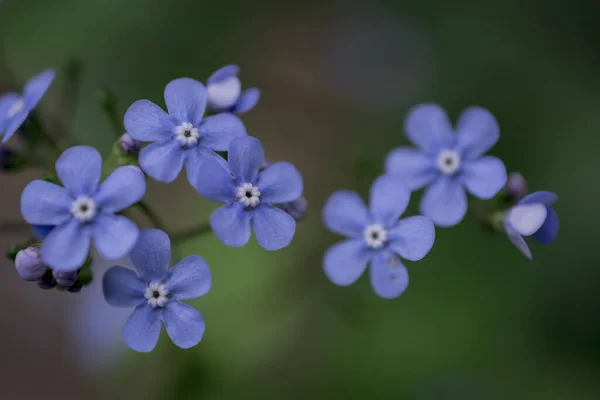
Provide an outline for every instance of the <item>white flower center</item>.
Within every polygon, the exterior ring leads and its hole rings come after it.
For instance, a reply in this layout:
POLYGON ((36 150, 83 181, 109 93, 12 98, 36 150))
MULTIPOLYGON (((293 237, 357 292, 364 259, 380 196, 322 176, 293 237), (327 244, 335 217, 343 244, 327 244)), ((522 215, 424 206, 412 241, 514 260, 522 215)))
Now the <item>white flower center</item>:
POLYGON ((385 243, 387 239, 387 232, 383 226, 379 224, 372 224, 374 225, 367 226, 363 233, 365 241, 369 247, 376 249, 381 248, 385 243))
POLYGON ((185 122, 176 127, 176 135, 174 139, 180 141, 182 145, 187 147, 192 146, 198 143, 198 140, 200 135, 198 129, 194 127, 191 123, 185 122))
POLYGON ((154 308, 159 307, 163 307, 168 301, 168 292, 166 289, 164 284, 160 283, 153 283, 155 282, 149 284, 148 289, 147 287, 144 296, 147 300, 148 304, 154 308))
POLYGON ((244 204, 245 207, 256 207, 260 202, 260 197, 261 193, 257 187, 249 183, 245 183, 238 186, 236 194, 236 200, 244 204))
POLYGON ((19 99, 18 101, 14 103, 10 109, 8 110, 7 117, 10 118, 14 117, 18 112, 22 111, 25 105, 23 100, 19 99))
POLYGON ((461 160, 460 156, 457 151, 451 150, 444 150, 439 153, 437 161, 437 165, 440 171, 445 174, 450 175, 454 174, 460 168, 461 164, 461 160))
POLYGON ((226 109, 232 107, 238 99, 241 93, 241 82, 237 76, 232 76, 219 82, 209 84, 207 88, 207 98, 212 108, 219 109, 226 109))
POLYGON ((75 218, 83 222, 89 222, 95 217, 96 213, 96 207, 95 202, 91 198, 84 196, 80 196, 73 202, 71 208, 71 212, 75 218))

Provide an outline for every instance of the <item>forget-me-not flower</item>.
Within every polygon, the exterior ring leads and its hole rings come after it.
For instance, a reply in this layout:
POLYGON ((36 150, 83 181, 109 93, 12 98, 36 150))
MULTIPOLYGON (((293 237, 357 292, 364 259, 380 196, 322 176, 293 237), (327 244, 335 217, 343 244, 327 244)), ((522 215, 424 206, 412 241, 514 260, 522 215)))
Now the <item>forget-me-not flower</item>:
POLYGON ((43 239, 41 251, 44 261, 55 270, 66 271, 79 268, 87 258, 92 238, 99 253, 107 259, 117 259, 128 253, 134 246, 139 234, 137 226, 130 219, 114 214, 132 205, 143 198, 146 189, 145 176, 138 167, 128 166, 118 168, 99 185, 102 169, 102 159, 97 150, 87 146, 75 146, 64 151, 56 163, 56 172, 64 187, 42 180, 35 180, 29 183, 22 193, 21 202, 21 211, 24 218, 31 225, 55 226, 43 239))
POLYGON ((326 274, 333 283, 342 286, 347 286, 355 282, 363 273, 369 263, 371 285, 376 293, 383 298, 395 298, 404 292, 408 284, 408 272, 399 257, 412 261, 419 261, 432 249, 435 237, 434 225, 428 217, 416 216, 398 220, 409 204, 410 190, 397 178, 385 174, 373 183, 370 193, 370 205, 368 209, 357 193, 345 190, 334 193, 328 200, 323 210, 323 218, 326 226, 332 231, 350 238, 329 248, 324 257, 324 269, 326 274))
POLYGON ((201 195, 210 200, 227 204, 217 210, 210 216, 210 224, 217 238, 227 245, 237 247, 245 245, 250 237, 251 226, 259 244, 267 250, 279 250, 290 243, 295 232, 296 223, 293 217, 274 205, 294 201, 302 195, 303 183, 301 175, 292 164, 285 162, 278 162, 259 172, 264 159, 264 150, 259 140, 253 137, 245 137, 232 140, 228 154, 228 167, 210 158, 201 165, 202 172, 192 184, 201 195))
POLYGON ((507 177, 505 166, 497 157, 481 156, 496 143, 499 137, 499 127, 493 115, 486 109, 479 107, 470 107, 459 117, 455 131, 445 111, 439 106, 434 104, 422 104, 410 111, 405 121, 405 130, 408 137, 419 149, 404 147, 393 150, 388 156, 386 162, 386 172, 404 179, 412 191, 428 186, 420 202, 420 212, 432 219, 436 225, 447 227, 459 223, 467 212, 467 197, 464 189, 479 199, 489 199, 496 195, 506 183, 507 177))
POLYGON ((141 150, 139 157, 139 165, 150 176, 158 181, 167 183, 172 181, 177 177, 185 162, 188 179, 192 184, 195 175, 199 173, 199 167, 203 159, 212 158, 225 162, 215 151, 226 151, 232 138, 246 135, 245 127, 238 117, 228 113, 220 114, 204 118, 206 106, 206 90, 203 84, 191 78, 182 78, 172 81, 166 86, 164 96, 169 114, 149 100, 139 100, 130 106, 124 118, 124 124, 131 137, 141 142, 152 142, 141 150))
POLYGON ((528 258, 532 260, 532 254, 523 236, 531 236, 539 242, 543 244, 550 244, 556 239, 559 227, 559 220, 556 213, 550 206, 558 199, 555 193, 541 191, 533 193, 523 198, 513 207, 506 212, 504 218, 504 225, 505 231, 512 243, 528 258))
POLYGON ((52 69, 48 69, 33 77, 26 83, 22 94, 14 93, 8 93, 0 96, 0 136, 3 136, 2 143, 8 141, 21 126, 33 109, 37 106, 54 79, 55 73, 52 69))
POLYGON ((211 75, 207 82, 207 97, 209 109, 214 112, 223 112, 225 111, 237 114, 241 114, 246 112, 255 107, 259 100, 260 96, 260 91, 256 88, 251 88, 247 89, 242 92, 241 83, 238 77, 239 69, 238 65, 228 65, 221 68, 211 75))
POLYGON ((113 267, 106 272, 103 278, 103 291, 106 301, 111 305, 117 307, 136 307, 123 329, 122 334, 125 343, 132 349, 139 352, 149 352, 156 346, 163 323, 169 336, 178 347, 189 348, 199 343, 205 331, 205 324, 201 314, 189 305, 180 301, 198 297, 207 293, 212 285, 211 275, 207 264, 201 256, 188 256, 169 270, 171 253, 168 234, 156 229, 148 229, 141 232, 139 241, 129 255, 138 273, 120 266, 113 267))

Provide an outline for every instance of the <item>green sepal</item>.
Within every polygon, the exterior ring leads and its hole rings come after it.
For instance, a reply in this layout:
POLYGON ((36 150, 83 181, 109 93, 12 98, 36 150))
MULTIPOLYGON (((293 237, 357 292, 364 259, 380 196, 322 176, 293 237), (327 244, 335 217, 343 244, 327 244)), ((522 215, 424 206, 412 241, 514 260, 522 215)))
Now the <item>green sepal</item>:
POLYGON ((126 153, 121 152, 120 147, 120 140, 117 140, 113 145, 110 153, 104 161, 103 166, 103 178, 105 178, 109 175, 116 169, 120 167, 129 165, 138 166, 138 162, 137 155, 126 153))
POLYGON ((61 182, 60 181, 56 175, 51 173, 44 173, 37 179, 49 182, 57 185, 62 186, 61 182))

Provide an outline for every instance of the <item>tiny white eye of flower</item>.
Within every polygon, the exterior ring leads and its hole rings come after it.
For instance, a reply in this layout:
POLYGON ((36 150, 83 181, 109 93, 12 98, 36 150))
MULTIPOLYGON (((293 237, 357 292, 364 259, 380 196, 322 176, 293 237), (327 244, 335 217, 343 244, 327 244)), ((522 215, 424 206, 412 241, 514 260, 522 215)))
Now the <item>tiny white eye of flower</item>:
POLYGON ((154 308, 159 307, 163 307, 169 301, 168 294, 169 294, 165 287, 165 284, 153 282, 146 288, 144 296, 147 300, 148 304, 154 308))
POLYGON ((71 208, 71 212, 74 217, 79 220, 83 222, 89 222, 95 217, 96 213, 96 206, 94 200, 86 196, 80 196, 72 203, 71 208))
POLYGON ((453 174, 458 171, 461 165, 461 160, 460 156, 457 151, 451 150, 444 150, 439 153, 437 161, 437 165, 440 171, 445 174, 449 175, 453 174))
POLYGON ((379 224, 374 224, 366 227, 363 234, 364 235, 364 239, 367 245, 372 248, 377 249, 382 247, 386 243, 387 239, 387 232, 383 226, 379 224))
POLYGON ((14 103, 12 107, 8 110, 7 117, 10 118, 14 117, 18 112, 22 111, 25 105, 23 100, 21 99, 18 100, 18 101, 14 103))
POLYGON ((179 141, 182 145, 187 146, 192 146, 198 143, 199 137, 200 135, 198 129, 194 127, 191 123, 185 122, 175 128, 175 132, 176 130, 176 135, 174 139, 179 141))
POLYGON ((232 107, 237 101, 241 93, 241 82, 237 76, 233 76, 221 81, 212 83, 207 86, 207 98, 210 105, 213 109, 226 109, 232 107))
POLYGON ((260 197, 261 193, 257 187, 249 183, 245 183, 238 186, 236 192, 236 200, 242 203, 246 207, 251 207, 253 208, 259 205, 260 201, 260 197))

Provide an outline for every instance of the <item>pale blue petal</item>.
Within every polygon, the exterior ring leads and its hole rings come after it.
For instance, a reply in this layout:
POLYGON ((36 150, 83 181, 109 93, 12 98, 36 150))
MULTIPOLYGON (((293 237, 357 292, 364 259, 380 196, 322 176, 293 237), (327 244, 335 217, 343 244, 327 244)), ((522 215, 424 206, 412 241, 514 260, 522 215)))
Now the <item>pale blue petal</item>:
POLYGON ((555 211, 551 208, 546 206, 547 208, 547 216, 545 221, 541 228, 537 232, 533 234, 533 238, 539 242, 543 244, 549 244, 553 242, 556 238, 558 233, 559 227, 559 220, 557 215, 555 211))
POLYGON ((323 209, 323 220, 327 228, 334 232, 350 237, 362 237, 364 230, 369 223, 370 217, 366 206, 360 196, 355 192, 343 190, 332 194, 327 201, 323 209))
POLYGON ((253 183, 264 160, 264 150, 259 140, 253 137, 248 136, 246 137, 236 138, 231 141, 228 154, 228 161, 231 172, 235 175, 237 183, 253 183))
POLYGON ((174 135, 174 130, 178 123, 156 104, 148 100, 138 100, 129 107, 124 118, 124 125, 127 132, 132 137, 137 140, 146 142, 163 141, 171 139, 174 135))
POLYGON ((226 113, 222 113, 204 118, 198 127, 200 136, 201 145, 216 151, 227 151, 231 142, 234 138, 246 136, 247 135, 245 127, 243 123, 239 118, 232 114, 226 113))
MULTIPOLYGON (((194 182, 192 182, 193 186, 199 194, 209 200, 219 202, 227 203, 233 201, 236 195, 236 191, 235 180, 229 171, 215 159, 207 158, 198 168, 199 173, 196 174, 194 182)), ((188 164, 188 175, 190 169, 188 164)))
POLYGON ((435 155, 444 148, 453 146, 454 141, 454 136, 451 123, 445 111, 438 104, 421 104, 411 109, 406 117, 404 126, 407 137, 416 145, 430 155, 435 155))
POLYGON ((198 344, 201 340, 205 331, 205 323, 200 313, 188 304, 182 303, 176 300, 172 300, 167 303, 164 309, 163 318, 166 330, 173 343, 179 347, 185 349, 190 348, 198 344))
POLYGON ((478 157, 485 153, 495 145, 499 138, 500 132, 499 126, 495 118, 487 109, 480 107, 470 107, 463 112, 458 120, 456 129, 457 137, 457 151, 461 154, 463 159, 473 159, 478 157))
POLYGON ((334 245, 327 250, 323 259, 325 275, 335 284, 341 286, 347 286, 352 284, 357 281, 364 271, 370 258, 370 255, 363 240, 348 240, 334 245))
POLYGON ((188 122, 195 126, 199 124, 203 117, 206 107, 206 90, 203 84, 191 78, 180 78, 170 82, 165 89, 164 96, 169 114, 176 119, 178 123, 188 122))
POLYGON ((437 226, 448 227, 458 224, 465 216, 467 209, 467 199, 465 191, 461 184, 452 178, 446 177, 442 177, 427 188, 420 202, 420 209, 421 213, 430 218, 437 226))
POLYGON ((158 341, 162 326, 162 309, 158 308, 154 309, 148 304, 137 306, 124 326, 122 334, 124 340, 128 347, 137 352, 149 352, 154 349, 158 341))
POLYGON ((469 161, 464 161, 459 179, 471 194, 481 199, 491 199, 506 185, 507 179, 507 173, 503 162, 495 157, 488 156, 469 161))
POLYGON ((401 214, 405 211, 410 199, 410 191, 401 179, 389 175, 385 175, 376 179, 371 188, 370 195, 370 213, 376 222, 388 226, 397 221, 401 214))
POLYGON ((129 219, 123 216, 108 214, 99 214, 94 221, 92 231, 95 247, 103 258, 110 260, 116 260, 130 253, 137 241, 139 236, 139 230, 136 225, 129 219))
POLYGON ((113 213, 126 208, 136 203, 142 199, 146 190, 146 184, 145 177, 141 170, 135 166, 126 166, 115 169, 100 186, 97 193, 94 198, 96 202, 103 212, 108 212, 113 213))
POLYGON ((548 215, 548 209, 545 205, 538 203, 532 204, 518 204, 505 213, 505 221, 521 235, 524 236, 528 236, 532 235, 542 227, 548 215))
POLYGON ((48 69, 31 78, 26 84, 23 93, 23 98, 27 108, 29 110, 33 109, 38 104, 53 81, 55 77, 55 73, 53 69, 48 69))
POLYGON ((126 307, 137 306, 147 301, 144 296, 145 290, 148 286, 140 279, 135 272, 127 268, 120 266, 114 266, 104 273, 102 284, 102 289, 106 302, 112 306, 117 307, 126 307))
POLYGON ((34 180, 27 185, 21 196, 21 212, 26 222, 37 225, 58 225, 70 219, 72 215, 70 211, 71 205, 74 200, 70 195, 67 189, 49 182, 40 180, 34 180))
POLYGON ((12 120, 12 117, 9 118, 8 114, 11 109, 17 102, 21 100, 20 94, 14 93, 7 93, 0 96, 0 135, 3 134, 7 124, 12 120))
POLYGON ((183 300, 197 298, 207 293, 212 285, 212 277, 207 263, 201 256, 190 256, 185 258, 170 269, 165 285, 169 293, 174 299, 183 300))
POLYGON ((29 115, 29 111, 25 109, 24 111, 19 112, 7 121, 3 139, 2 138, 2 143, 6 143, 17 131, 22 125, 25 121, 29 115))
POLYGON ((298 170, 290 163, 286 162, 278 162, 268 167, 259 174, 256 185, 261 193, 260 200, 263 202, 277 204, 294 201, 302 195, 303 187, 303 182, 302 177, 298 170))
POLYGON ((139 160, 140 166, 147 175, 160 182, 166 183, 170 183, 178 176, 182 169, 186 154, 180 143, 176 140, 168 140, 170 141, 153 143, 143 148, 140 153, 139 160))
POLYGON ((64 151, 56 162, 56 171, 59 178, 65 187, 69 189, 76 195, 86 195, 90 196, 95 193, 102 173, 102 157, 96 149, 88 146, 74 146, 64 151))
POLYGON ((527 196, 520 200, 518 204, 529 204, 540 203, 549 206, 556 202, 558 198, 557 195, 551 192, 543 191, 539 191, 531 194, 527 196))
POLYGON ((532 255, 530 250, 527 244, 524 239, 510 224, 505 222, 504 227, 505 227, 505 231, 509 239, 519 250, 524 255, 528 258, 532 260, 532 255))
POLYGON ((277 207, 267 204, 261 204, 252 211, 252 217, 251 222, 254 233, 260 246, 269 251, 276 251, 289 245, 294 235, 296 227, 296 221, 289 214, 277 207))
POLYGON ((30 225, 30 227, 36 237, 39 241, 42 241, 50 232, 55 226, 56 225, 30 225))
POLYGON ((41 249, 42 257, 47 264, 55 270, 60 271, 69 271, 77 269, 83 265, 88 255, 91 238, 91 226, 88 224, 81 224, 77 219, 73 219, 56 227, 52 230, 44 240, 41 249))
POLYGON ((412 261, 416 261, 420 260, 428 254, 434 244, 435 236, 435 230, 434 225, 429 218, 422 216, 414 216, 398 221, 388 232, 389 247, 403 258, 412 261))
POLYGON ((240 247, 245 245, 248 241, 250 237, 250 220, 252 215, 250 211, 245 211, 244 206, 238 202, 234 202, 219 208, 213 212, 210 218, 210 224, 217 238, 226 245, 234 247, 240 247))
POLYGON ((138 240, 130 255, 131 260, 138 272, 140 276, 144 281, 161 280, 167 276, 171 255, 171 245, 169 237, 165 232, 157 229, 146 229, 140 231, 138 240))
POLYGON ((260 98, 260 90, 256 88, 250 88, 243 91, 233 109, 233 112, 237 114, 242 114, 250 110, 255 107, 258 102, 260 98))
POLYGON ((407 288, 409 281, 408 272, 405 267, 395 255, 383 253, 379 253, 372 259, 370 269, 370 278, 373 289, 378 296, 387 299, 395 298, 401 295, 407 288))
POLYGON ((209 159, 213 159, 222 166, 225 170, 229 171, 229 165, 225 159, 210 149, 205 147, 197 146, 197 147, 188 149, 185 153, 186 158, 185 160, 187 179, 193 187, 199 176, 204 174, 203 167, 203 163, 209 159))
POLYGON ((417 190, 433 182, 438 177, 440 173, 436 165, 434 158, 419 150, 405 147, 401 147, 394 150, 388 154, 385 163, 385 167, 386 173, 402 179, 411 191, 417 190))
POLYGON ((233 64, 231 65, 227 65, 219 69, 210 76, 207 81, 207 84, 210 84, 219 82, 229 78, 233 76, 237 76, 240 70, 238 66, 233 64))

